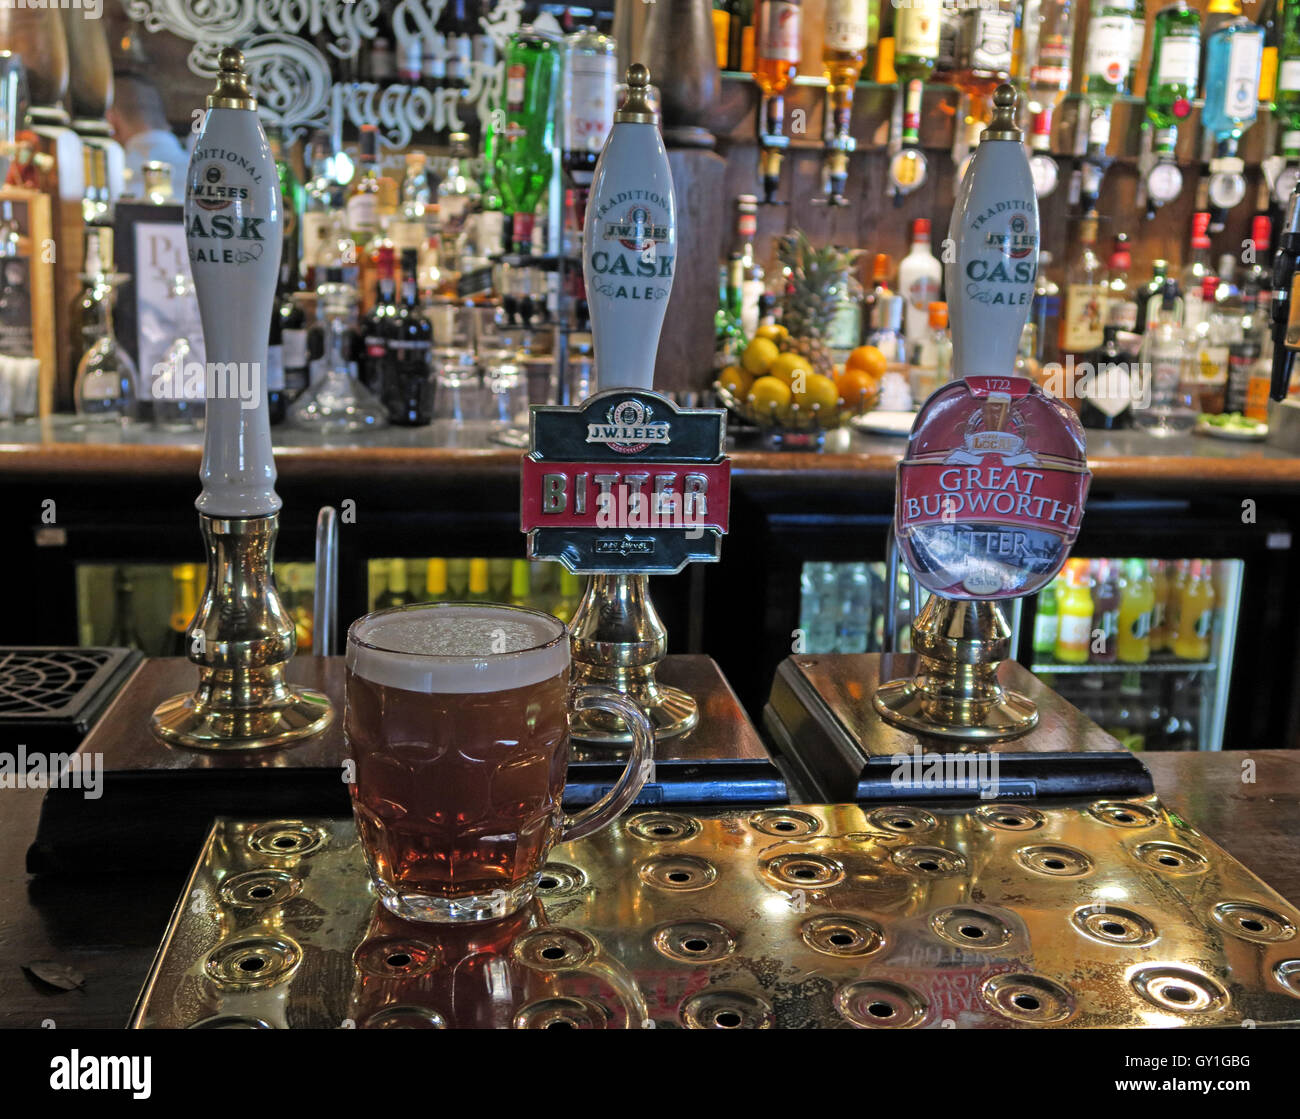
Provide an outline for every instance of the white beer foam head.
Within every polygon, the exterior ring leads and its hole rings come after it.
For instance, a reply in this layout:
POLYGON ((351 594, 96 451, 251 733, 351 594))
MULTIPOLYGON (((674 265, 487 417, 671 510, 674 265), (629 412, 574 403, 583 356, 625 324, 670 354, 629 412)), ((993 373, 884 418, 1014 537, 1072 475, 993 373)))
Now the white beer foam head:
POLYGON ((359 619, 349 629, 346 664, 351 672, 379 685, 426 693, 448 694, 493 692, 531 685, 568 671, 569 645, 564 624, 549 615, 500 605, 440 603, 381 612, 359 619))

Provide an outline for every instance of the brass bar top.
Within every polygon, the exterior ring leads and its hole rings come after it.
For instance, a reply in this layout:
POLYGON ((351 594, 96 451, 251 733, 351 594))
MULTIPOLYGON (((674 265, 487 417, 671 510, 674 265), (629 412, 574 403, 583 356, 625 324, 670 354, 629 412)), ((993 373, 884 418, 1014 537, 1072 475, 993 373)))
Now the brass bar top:
MULTIPOLYGON (((502 478, 516 475, 522 449, 495 442, 488 424, 436 421, 428 427, 388 429, 359 436, 325 438, 280 426, 273 430, 279 475, 285 480, 356 480, 359 475, 377 480, 439 476, 445 481, 502 478)), ((1300 490, 1300 457, 1266 444, 1223 441, 1193 434, 1159 438, 1137 431, 1089 431, 1088 445, 1094 490, 1115 489, 1167 492, 1236 492, 1248 485, 1251 493, 1300 490)), ((123 427, 95 424, 76 426, 71 417, 58 416, 37 422, 0 424, 0 482, 94 475, 101 479, 173 478, 197 473, 201 449, 199 432, 168 433, 137 423, 123 427)), ((802 489, 848 484, 869 490, 892 491, 905 440, 842 430, 828 435, 825 453, 773 452, 738 446, 730 450, 734 485, 743 490, 748 482, 802 489)))

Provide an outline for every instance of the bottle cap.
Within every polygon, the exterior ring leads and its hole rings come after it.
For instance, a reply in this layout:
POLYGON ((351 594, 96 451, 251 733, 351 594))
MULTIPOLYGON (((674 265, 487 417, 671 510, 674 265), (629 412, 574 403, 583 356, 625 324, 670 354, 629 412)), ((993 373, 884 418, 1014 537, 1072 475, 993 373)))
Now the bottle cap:
POLYGON ((933 328, 938 329, 945 328, 948 324, 948 307, 946 302, 931 302, 928 309, 929 317, 929 325, 933 328))
POLYGON ((1202 299, 1212 303, 1215 299, 1219 281, 1217 276, 1212 275, 1208 275, 1202 278, 1202 299))
POLYGON ((1254 249, 1257 253, 1262 250, 1267 251, 1271 243, 1271 221, 1269 217, 1261 214, 1254 217, 1251 228, 1251 237, 1254 249))
POLYGON ((1208 234, 1211 215, 1207 212, 1201 211, 1194 214, 1192 224, 1192 230, 1191 245, 1193 249, 1208 249, 1212 246, 1208 234))
POLYGON ((626 95, 623 103, 614 116, 614 123, 657 123, 657 117, 649 102, 650 73, 647 67, 640 63, 634 63, 626 70, 626 95))
POLYGON ((207 98, 207 107, 256 111, 257 100, 248 87, 248 77, 243 67, 244 59, 241 51, 233 47, 225 47, 219 54, 219 66, 216 88, 207 98))
POLYGON ((929 241, 931 234, 931 223, 929 219, 919 218, 914 220, 913 225, 913 239, 929 241))
POLYGON ((887 280, 891 269, 891 261, 889 255, 885 253, 877 253, 873 259, 872 272, 872 280, 883 283, 887 280))

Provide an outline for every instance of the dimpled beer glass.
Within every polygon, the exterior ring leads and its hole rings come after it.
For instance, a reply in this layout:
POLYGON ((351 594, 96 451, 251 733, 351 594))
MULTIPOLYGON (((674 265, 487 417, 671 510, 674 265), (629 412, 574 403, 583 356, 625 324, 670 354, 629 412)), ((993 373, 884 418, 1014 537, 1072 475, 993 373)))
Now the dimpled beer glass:
POLYGON ((371 613, 355 622, 348 632, 345 734, 355 773, 350 790, 358 830, 376 889, 390 911, 409 920, 449 922, 487 920, 512 914, 532 899, 543 863, 554 844, 588 835, 609 823, 631 803, 644 783, 653 749, 653 732, 641 710, 615 692, 592 688, 570 689, 569 635, 560 620, 540 612, 494 603, 429 603, 371 613), (635 737, 624 774, 603 799, 572 817, 560 805, 568 758, 570 704, 577 710, 601 708, 623 717, 635 737))

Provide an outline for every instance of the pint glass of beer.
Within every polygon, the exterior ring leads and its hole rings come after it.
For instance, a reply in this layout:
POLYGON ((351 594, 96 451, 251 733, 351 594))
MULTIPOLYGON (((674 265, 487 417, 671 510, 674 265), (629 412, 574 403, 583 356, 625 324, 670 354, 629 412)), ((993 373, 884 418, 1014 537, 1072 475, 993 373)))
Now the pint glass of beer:
POLYGON ((375 612, 356 621, 348 630, 345 735, 355 772, 350 792, 360 837, 376 889, 387 908, 405 919, 446 922, 487 920, 512 914, 531 901, 549 850, 556 843, 585 836, 608 824, 632 802, 645 780, 653 748, 653 732, 641 709, 612 690, 570 687, 569 637, 562 622, 541 612, 495 603, 428 603, 375 612), (634 743, 624 772, 605 798, 572 817, 559 806, 567 772, 570 705, 577 709, 600 708, 619 715, 633 731, 634 743))

